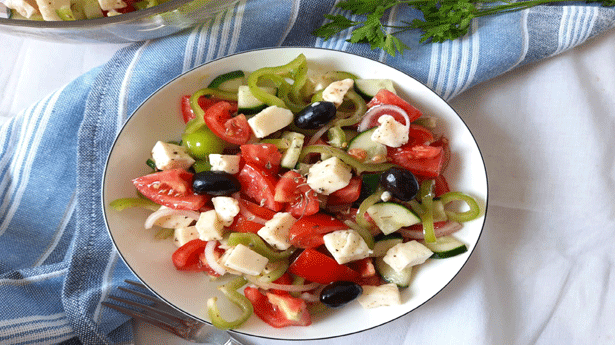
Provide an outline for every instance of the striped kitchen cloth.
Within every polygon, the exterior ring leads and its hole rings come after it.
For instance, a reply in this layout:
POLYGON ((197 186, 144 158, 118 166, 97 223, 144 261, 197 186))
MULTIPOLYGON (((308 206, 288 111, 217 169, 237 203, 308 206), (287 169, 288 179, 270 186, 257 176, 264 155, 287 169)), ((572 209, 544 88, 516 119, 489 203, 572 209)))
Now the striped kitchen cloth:
MULTIPOLYGON (((470 34, 460 39, 436 44, 418 44, 419 32, 406 32, 399 37, 412 49, 394 58, 363 44, 348 44, 349 31, 344 32, 325 42, 309 34, 322 24, 324 14, 345 14, 330 0, 241 0, 230 10, 201 25, 169 37, 133 44, 119 51, 108 63, 85 74, 65 87, 46 97, 0 127, 0 344, 42 344, 65 343, 104 344, 131 343, 133 335, 129 319, 100 305, 125 278, 135 278, 115 251, 105 229, 101 207, 101 178, 106 158, 116 134, 131 113, 155 90, 178 75, 208 61, 239 52, 263 47, 298 46, 320 47, 350 52, 384 62, 418 79, 446 99, 451 99, 474 85, 498 76, 519 66, 552 56, 572 48, 615 26, 615 10, 594 5, 544 6, 509 14, 473 20, 470 34)), ((417 12, 403 7, 389 12, 389 24, 415 19, 417 12)))

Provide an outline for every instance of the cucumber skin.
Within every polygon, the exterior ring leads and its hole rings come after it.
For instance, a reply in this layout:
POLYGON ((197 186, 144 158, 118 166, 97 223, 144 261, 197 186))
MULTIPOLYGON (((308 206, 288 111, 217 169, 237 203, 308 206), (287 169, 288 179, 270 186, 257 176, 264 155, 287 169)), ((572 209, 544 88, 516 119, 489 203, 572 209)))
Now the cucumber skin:
POLYGON ((374 265, 377 271, 384 280, 390 283, 396 284, 398 287, 403 288, 408 287, 412 279, 412 272, 413 266, 409 266, 405 268, 402 272, 395 272, 394 269, 385 262, 384 263, 383 257, 379 257, 374 260, 374 265))
POLYGON ((371 100, 375 95, 375 93, 365 89, 370 85, 360 85, 363 83, 373 83, 377 84, 381 83, 390 84, 385 86, 381 87, 388 90, 396 94, 396 91, 393 85, 391 80, 385 79, 356 79, 355 82, 355 89, 358 94, 365 100, 371 100))
POLYGON ((468 251, 467 246, 463 245, 452 250, 436 253, 438 252, 434 252, 431 258, 436 259, 443 259, 453 257, 464 253, 468 251))
POLYGON ((239 70, 235 70, 218 76, 212 80, 208 86, 208 88, 219 88, 221 84, 222 84, 230 80, 236 79, 239 78, 243 78, 245 77, 245 73, 243 71, 239 70))
POLYGON ((437 239, 445 243, 428 243, 424 241, 420 241, 434 253, 430 258, 439 259, 449 258, 467 252, 468 250, 467 246, 463 243, 455 238, 451 236, 444 236, 437 239), (457 246, 454 246, 449 249, 446 248, 446 246, 452 244, 457 246))

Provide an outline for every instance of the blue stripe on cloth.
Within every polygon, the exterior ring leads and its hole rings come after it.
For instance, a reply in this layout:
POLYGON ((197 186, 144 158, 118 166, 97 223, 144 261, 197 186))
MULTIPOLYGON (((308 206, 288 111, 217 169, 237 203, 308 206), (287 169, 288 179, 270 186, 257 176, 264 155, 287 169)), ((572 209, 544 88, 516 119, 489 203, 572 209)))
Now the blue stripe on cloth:
MULTIPOLYGON (((520 66, 563 52, 615 26, 615 10, 596 6, 547 6, 474 21, 469 35, 454 41, 435 44, 419 44, 419 32, 408 31, 398 36, 412 49, 401 55, 391 57, 364 44, 349 44, 350 30, 343 32, 327 41, 312 36, 311 32, 325 22, 324 14, 348 14, 334 6, 336 0, 241 0, 235 6, 198 26, 166 38, 134 44, 120 51, 104 66, 91 71, 57 92, 43 99, 0 127, 0 271, 0 343, 33 344, 37 343, 96 344, 128 343, 132 338, 132 329, 127 317, 99 305, 124 279, 135 278, 115 251, 105 229, 101 206, 101 179, 105 161, 116 134, 131 113, 150 95, 174 77, 205 62, 237 52, 266 47, 285 46, 316 46, 346 51, 384 62, 411 75, 449 100, 471 87, 520 66)), ((392 25, 417 18, 418 12, 402 7, 389 12, 386 21, 392 25)))

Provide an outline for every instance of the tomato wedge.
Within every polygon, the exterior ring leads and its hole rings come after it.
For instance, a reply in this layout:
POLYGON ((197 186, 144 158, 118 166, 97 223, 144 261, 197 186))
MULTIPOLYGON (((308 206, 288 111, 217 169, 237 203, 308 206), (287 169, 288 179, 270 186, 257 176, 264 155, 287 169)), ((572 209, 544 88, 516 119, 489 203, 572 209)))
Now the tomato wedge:
POLYGON ((270 173, 277 174, 279 170, 282 155, 274 144, 245 144, 240 146, 241 154, 245 162, 257 166, 270 172, 270 173))
POLYGON ((273 218, 276 213, 268 208, 262 207, 250 201, 239 198, 238 200, 241 207, 245 207, 246 210, 251 213, 258 217, 259 217, 265 220, 269 220, 273 218))
POLYGON ((304 300, 287 295, 281 295, 269 292, 265 296, 256 288, 248 286, 244 290, 244 294, 252 304, 254 308, 254 313, 262 320, 268 324, 276 328, 280 328, 290 326, 307 326, 311 324, 311 318, 307 309, 307 305, 304 300))
POLYGON ((439 176, 442 170, 444 159, 444 151, 442 147, 438 147, 419 145, 414 145, 407 144, 397 148, 388 148, 388 151, 387 155, 391 162, 400 166, 410 171, 417 176, 433 178, 439 176))
POLYGON ((241 214, 235 215, 235 217, 233 222, 229 228, 236 232, 249 233, 257 233, 263 226, 263 224, 248 220, 249 219, 241 214))
POLYGON ((343 222, 329 215, 322 213, 318 213, 308 216, 304 216, 295 222, 289 231, 289 240, 292 245, 299 248, 314 248, 324 244, 323 236, 328 233, 338 230, 349 229, 343 222))
POLYGON ((176 209, 198 210, 206 204, 211 198, 206 195, 197 195, 193 193, 192 186, 192 180, 193 174, 183 169, 171 169, 150 174, 131 180, 139 192, 149 199, 161 205, 176 209))
POLYGON ((334 259, 314 249, 310 248, 303 251, 291 264, 288 271, 291 273, 304 278, 309 281, 324 284, 328 284, 337 281, 355 281, 361 277, 359 273, 346 266, 338 264, 334 259))
POLYGON ((182 246, 175 250, 175 251, 172 255, 172 260, 174 265, 178 270, 187 271, 203 271, 207 269, 201 264, 200 255, 205 253, 204 252, 205 247, 208 243, 199 239, 195 239, 186 243, 182 246))
POLYGON ((295 171, 291 170, 282 175, 277 184, 276 184, 274 197, 275 201, 280 202, 289 203, 285 208, 285 211, 290 212, 295 218, 312 215, 318 212, 320 207, 316 193, 308 186, 306 178, 295 171))
MULTIPOLYGON (((421 111, 417 109, 413 106, 392 92, 385 89, 381 89, 367 104, 368 108, 384 104, 395 105, 403 109, 409 117, 411 123, 422 115, 421 111)), ((405 123, 405 120, 402 120, 401 123, 405 123)), ((399 120, 396 118, 397 122, 399 120)))
POLYGON ((276 212, 282 210, 284 204, 274 201, 274 195, 275 187, 278 181, 276 177, 263 169, 248 163, 247 162, 237 176, 238 179, 242 187, 242 193, 258 203, 259 204, 276 212))
POLYGON ((208 108, 205 112, 204 119, 206 124, 212 131, 215 134, 222 139, 230 143, 240 145, 244 144, 250 139, 252 132, 250 127, 244 115, 231 116, 237 111, 237 105, 226 101, 220 101, 208 108))
POLYGON ((338 205, 349 204, 359 199, 361 192, 362 182, 362 178, 358 176, 353 176, 347 186, 330 194, 327 200, 327 205, 338 205))
POLYGON ((432 142, 434 139, 433 133, 428 129, 422 126, 415 124, 411 124, 409 131, 409 144, 418 145, 424 145, 432 142))
MULTIPOLYGON (((184 95, 181 99, 181 111, 184 122, 186 123, 192 119, 195 118, 195 114, 191 106, 190 100, 191 96, 189 95, 184 95)), ((201 96, 198 100, 199 106, 205 111, 214 104, 223 100, 218 98, 201 96)), ((231 104, 236 105, 236 102, 226 101, 231 104)))

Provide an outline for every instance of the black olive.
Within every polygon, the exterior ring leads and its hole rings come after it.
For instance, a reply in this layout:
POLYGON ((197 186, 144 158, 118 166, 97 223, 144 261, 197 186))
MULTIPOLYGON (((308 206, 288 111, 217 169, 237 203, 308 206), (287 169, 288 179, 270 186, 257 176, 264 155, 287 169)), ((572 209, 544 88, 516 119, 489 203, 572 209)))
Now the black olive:
POLYGON ((192 183, 193 191, 197 194, 206 194, 216 196, 233 194, 241 190, 241 185, 236 177, 228 173, 220 171, 203 171, 198 173, 194 174, 192 183))
POLYGON ((328 284, 321 292, 320 297, 320 301, 324 304, 330 307, 335 308, 340 307, 352 301, 362 294, 363 290, 362 287, 354 282, 344 281, 339 281, 328 284))
POLYGON ((309 105, 300 111, 295 117, 294 122, 297 127, 303 129, 317 129, 328 123, 330 121, 336 116, 336 107, 332 102, 320 101, 321 102, 316 102, 309 105))
POLYGON ((380 183, 384 189, 392 194, 392 196, 403 201, 410 201, 417 195, 419 188, 418 182, 413 174, 409 171, 401 168, 393 167, 381 174, 380 179, 380 183))

